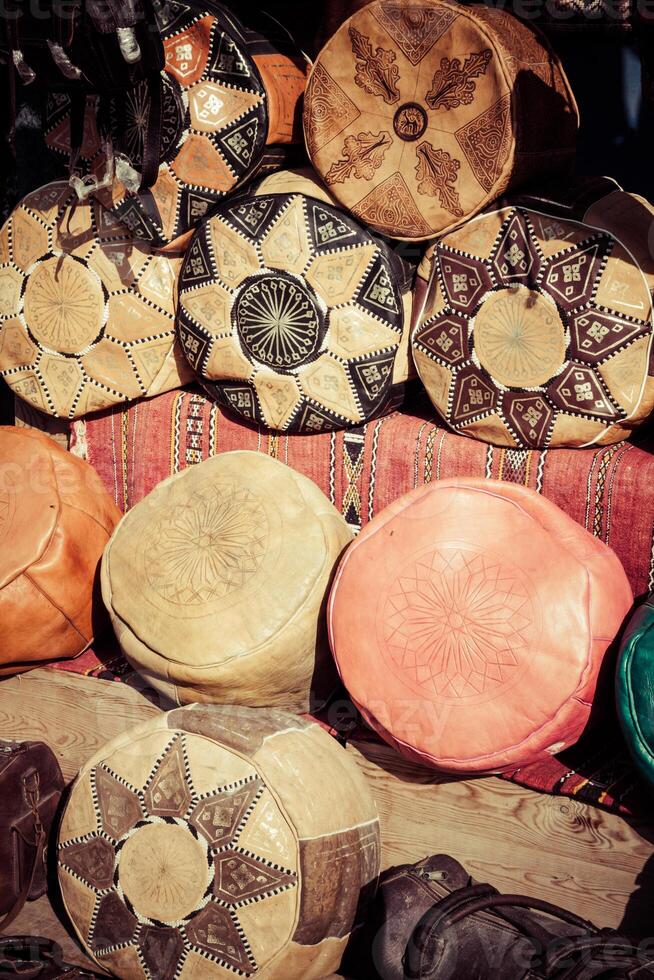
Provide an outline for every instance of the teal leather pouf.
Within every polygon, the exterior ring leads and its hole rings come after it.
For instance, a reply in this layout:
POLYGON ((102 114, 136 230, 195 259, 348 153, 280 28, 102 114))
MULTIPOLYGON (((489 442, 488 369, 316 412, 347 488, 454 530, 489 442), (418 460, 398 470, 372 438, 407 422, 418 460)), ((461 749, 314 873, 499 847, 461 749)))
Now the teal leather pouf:
POLYGON ((637 608, 627 625, 620 647, 616 680, 617 709, 626 742, 639 770, 649 783, 654 785, 654 591, 642 605, 637 608))

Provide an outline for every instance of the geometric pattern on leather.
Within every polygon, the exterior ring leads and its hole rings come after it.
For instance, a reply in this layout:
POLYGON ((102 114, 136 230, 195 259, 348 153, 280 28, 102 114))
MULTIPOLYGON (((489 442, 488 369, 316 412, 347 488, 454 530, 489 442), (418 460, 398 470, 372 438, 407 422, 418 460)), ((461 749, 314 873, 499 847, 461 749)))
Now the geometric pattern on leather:
POLYGON ((354 426, 387 410, 392 394, 395 360, 404 328, 401 277, 394 254, 350 217, 331 205, 300 193, 272 194, 226 202, 197 230, 180 275, 177 325, 179 340, 188 361, 210 394, 222 405, 248 421, 284 432, 320 432, 354 426))
POLYGON ((189 374, 177 349, 174 327, 174 287, 181 262, 135 242, 130 232, 94 202, 79 203, 69 185, 56 181, 27 196, 16 208, 0 232, 0 374, 17 395, 50 415, 72 418, 131 399, 154 394, 183 385, 189 374))
POLYGON ((468 227, 447 237, 434 248, 435 281, 422 323, 413 331, 412 344, 416 366, 440 415, 455 430, 495 444, 526 448, 543 448, 617 442, 650 413, 654 400, 649 361, 654 330, 650 292, 637 262, 612 235, 570 220, 540 215, 526 209, 511 207, 476 218, 468 227), (471 371, 477 390, 470 391, 471 371))
POLYGON ((221 786, 218 775, 215 790, 197 793, 187 747, 188 734, 173 734, 144 783, 134 785, 111 770, 111 756, 88 773, 97 830, 59 844, 59 866, 93 891, 94 911, 84 939, 100 962, 117 949, 133 946, 147 978, 171 978, 179 976, 190 953, 197 953, 209 962, 246 977, 258 972, 256 959, 239 915, 242 910, 299 886, 297 867, 286 868, 241 845, 241 837, 262 819, 278 824, 284 819, 276 807, 260 808, 266 785, 256 772, 221 786))
MULTIPOLYGON (((304 87, 304 70, 296 66, 287 36, 277 36, 273 20, 267 23, 264 35, 245 26, 221 3, 202 5, 157 2, 154 6, 164 46, 165 67, 162 73, 160 161, 158 178, 145 194, 129 194, 119 182, 108 205, 113 214, 129 226, 136 236, 161 247, 194 227, 226 193, 249 178, 263 162, 267 141, 288 141, 289 133, 269 133, 268 93, 258 65, 275 55, 275 99, 283 103, 282 115, 292 119, 294 106, 304 87)), ((148 86, 143 82, 126 95, 109 101, 113 140, 136 170, 140 170, 150 102, 148 86)), ((50 98, 46 122, 46 142, 55 150, 69 156, 70 104, 65 96, 50 98)), ((95 146, 89 136, 77 169, 102 176, 107 163, 96 136, 95 146)), ((86 112, 94 117, 92 105, 86 112)))
POLYGON ((559 61, 527 25, 504 13, 503 21, 483 15, 483 8, 453 6, 446 0, 374 0, 354 12, 321 49, 308 80, 304 103, 304 132, 311 162, 338 202, 375 231, 403 240, 424 240, 446 233, 503 193, 516 178, 564 169, 573 152, 576 117, 574 101, 559 61), (523 124, 524 112, 540 112, 554 121, 558 150, 548 156, 523 124), (520 78, 537 76, 539 85, 526 92, 520 78))

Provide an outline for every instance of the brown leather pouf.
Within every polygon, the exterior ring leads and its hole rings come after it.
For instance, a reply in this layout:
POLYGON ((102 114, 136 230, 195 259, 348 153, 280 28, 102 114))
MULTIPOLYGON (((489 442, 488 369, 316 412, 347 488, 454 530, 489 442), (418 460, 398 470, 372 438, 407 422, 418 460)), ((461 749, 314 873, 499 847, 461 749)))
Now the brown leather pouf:
POLYGON ((81 653, 90 644, 98 627, 105 624, 105 616, 96 581, 101 554, 121 515, 92 467, 58 446, 51 438, 37 431, 0 426, 0 676, 18 673, 52 660, 71 658, 81 653))
POLYGON ((162 482, 123 518, 103 556, 101 589, 119 641, 128 659, 153 686, 177 703, 200 701, 268 706, 279 705, 303 711, 331 694, 337 681, 327 642, 324 605, 336 562, 353 535, 343 518, 311 480, 272 458, 255 452, 238 451, 215 456, 162 482))
POLYGON ((376 808, 362 772, 341 746, 318 725, 281 710, 195 705, 164 714, 109 742, 86 763, 75 782, 61 825, 58 855, 59 879, 65 905, 81 941, 98 965, 127 980, 233 980, 234 976, 279 980, 316 980, 337 970, 357 913, 364 916, 366 899, 374 889, 379 869, 380 838, 376 808))
POLYGON ((280 172, 264 179, 255 192, 221 204, 196 232, 180 275, 177 325, 182 348, 206 390, 226 408, 246 420, 286 432, 317 432, 350 427, 389 412, 402 401, 407 378, 413 268, 399 258, 392 249, 338 207, 317 181, 302 173, 280 172))
MULTIPOLYGON (((105 110, 115 158, 104 152, 92 96, 87 100, 85 138, 76 162, 78 171, 98 184, 98 198, 140 239, 163 248, 196 226, 214 204, 261 169, 281 166, 291 145, 303 141, 299 111, 309 64, 277 21, 260 11, 235 3, 236 14, 219 2, 186 4, 156 3, 157 23, 162 35, 166 63, 160 82, 161 118, 157 177, 151 187, 139 188, 145 145, 151 137, 148 118, 152 106, 151 87, 145 80, 126 93, 108 100, 105 110)), ((51 93, 46 114, 46 143, 69 158, 71 107, 66 95, 51 93)))
POLYGON ((428 239, 459 225, 509 188, 536 177, 568 172, 573 160, 578 117, 574 98, 560 63, 543 38, 530 27, 501 10, 483 6, 464 7, 447 0, 374 0, 344 23, 318 55, 306 90, 304 114, 305 139, 313 164, 339 202, 374 230, 402 239, 428 239))
POLYGON ((646 202, 617 190, 591 206, 582 222, 530 207, 509 205, 480 215, 430 248, 421 272, 431 277, 426 306, 412 338, 415 365, 439 414, 457 432, 498 445, 531 448, 600 446, 620 441, 649 416, 654 406, 654 381, 651 356, 654 327, 650 286, 652 259, 647 253, 652 210, 646 202))
POLYGON ((0 375, 18 396, 49 415, 74 418, 129 400, 168 391, 185 383, 192 375, 174 339, 174 296, 181 259, 165 256, 137 241, 127 229, 95 201, 78 202, 75 193, 65 182, 54 182, 24 197, 0 231, 0 375))

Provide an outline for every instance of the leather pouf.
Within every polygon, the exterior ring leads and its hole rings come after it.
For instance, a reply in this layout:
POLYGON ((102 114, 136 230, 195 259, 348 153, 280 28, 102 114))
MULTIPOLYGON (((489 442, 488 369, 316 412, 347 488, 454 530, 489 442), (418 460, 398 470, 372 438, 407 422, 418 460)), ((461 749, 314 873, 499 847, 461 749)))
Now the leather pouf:
POLYGON ((616 679, 617 708, 623 732, 631 754, 640 772, 650 784, 654 784, 654 702, 652 698, 652 689, 654 674, 654 594, 650 593, 645 602, 636 609, 628 622, 621 640, 616 679))
POLYGON ((313 980, 337 970, 358 908, 374 888, 379 869, 379 826, 375 806, 362 773, 336 741, 316 724, 280 710, 194 705, 164 714, 111 741, 84 765, 75 783, 61 824, 58 855, 59 879, 66 908, 82 943, 100 966, 128 980, 231 980, 235 975, 273 980, 313 980))
POLYGON ((374 0, 344 23, 318 55, 309 80, 304 105, 305 138, 311 161, 339 202, 374 230, 402 239, 428 239, 458 226, 509 188, 547 174, 566 174, 573 161, 578 116, 575 101, 560 63, 539 33, 501 10, 482 6, 463 7, 448 0, 374 0))
POLYGON ((646 235, 636 250, 629 217, 641 204, 621 191, 623 222, 616 222, 614 203, 604 209, 598 203, 596 220, 611 219, 613 234, 591 223, 579 222, 527 208, 509 206, 478 216, 460 230, 445 237, 431 250, 432 280, 422 321, 412 338, 415 365, 439 414, 457 432, 501 446, 539 448, 617 443, 648 416, 654 406, 654 379, 650 359, 654 330, 650 289, 635 254, 646 251, 646 235))
POLYGON ((526 765, 563 750, 577 740, 588 721, 602 659, 632 603, 631 589, 616 554, 547 500, 531 490, 508 483, 472 479, 440 481, 405 494, 371 521, 343 557, 334 582, 329 605, 330 638, 341 676, 368 723, 405 756, 444 771, 472 773, 498 772, 526 765))
POLYGON ((255 452, 237 451, 216 456, 163 481, 122 519, 103 557, 101 591, 125 656, 151 683, 177 703, 204 701, 258 705, 281 705, 303 711, 332 692, 335 680, 324 623, 324 607, 335 564, 353 535, 344 520, 314 483, 280 462, 255 452))
POLYGON ((412 270, 388 247, 332 203, 318 183, 301 174, 277 174, 265 179, 255 194, 224 202, 196 232, 180 277, 178 327, 182 348, 207 391, 227 408, 248 421, 286 432, 316 432, 351 427, 392 409, 401 400, 408 371, 408 343, 412 270))
POLYGON ((164 256, 134 240, 130 232, 95 202, 79 203, 69 185, 56 181, 25 197, 0 231, 0 375, 18 396, 49 415, 73 418, 129 400, 168 391, 192 379, 191 373, 174 339, 174 289, 182 260, 164 256))
POLYGON ((42 432, 11 427, 0 427, 0 676, 14 674, 40 666, 43 662, 71 658, 83 652, 93 639, 95 630, 104 625, 105 616, 96 581, 101 554, 121 515, 92 467, 63 449, 42 432))
MULTIPOLYGON (((252 9, 237 17, 223 4, 193 1, 189 4, 158 2, 154 5, 163 40, 166 66, 161 78, 161 124, 158 178, 150 188, 138 191, 151 99, 147 82, 140 83, 125 95, 109 101, 109 128, 117 155, 113 187, 98 192, 103 203, 130 228, 135 236, 162 248, 193 228, 216 202, 238 185, 247 182, 259 169, 282 164, 290 144, 302 142, 299 108, 309 66, 276 20, 252 9)), ((100 186, 112 169, 102 148, 91 96, 87 103, 85 136, 77 166, 83 174, 92 170, 100 186)), ((50 94, 46 116, 46 142, 69 159, 71 107, 66 95, 50 94)))

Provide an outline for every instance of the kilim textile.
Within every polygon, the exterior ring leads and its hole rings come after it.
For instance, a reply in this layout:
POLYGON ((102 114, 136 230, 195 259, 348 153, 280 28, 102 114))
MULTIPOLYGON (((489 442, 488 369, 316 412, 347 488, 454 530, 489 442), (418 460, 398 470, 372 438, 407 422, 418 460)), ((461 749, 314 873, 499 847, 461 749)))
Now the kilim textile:
MULTIPOLYGON (((614 548, 624 566, 636 596, 641 596, 654 586, 654 458, 646 444, 625 443, 598 449, 502 450, 445 431, 431 420, 429 409, 414 408, 414 414, 397 413, 350 431, 311 436, 280 436, 235 422, 196 390, 186 390, 166 394, 74 423, 73 448, 96 468, 119 507, 125 511, 145 496, 160 480, 215 453, 245 448, 270 454, 312 478, 356 530, 399 495, 430 480, 463 476, 481 476, 518 483, 545 495, 596 536, 614 548)), ((648 813, 649 796, 628 759, 610 704, 606 716, 566 753, 503 776, 526 787, 573 798, 623 813, 648 813)), ((56 668, 77 671, 88 675, 139 683, 108 640, 102 646, 56 668)))

